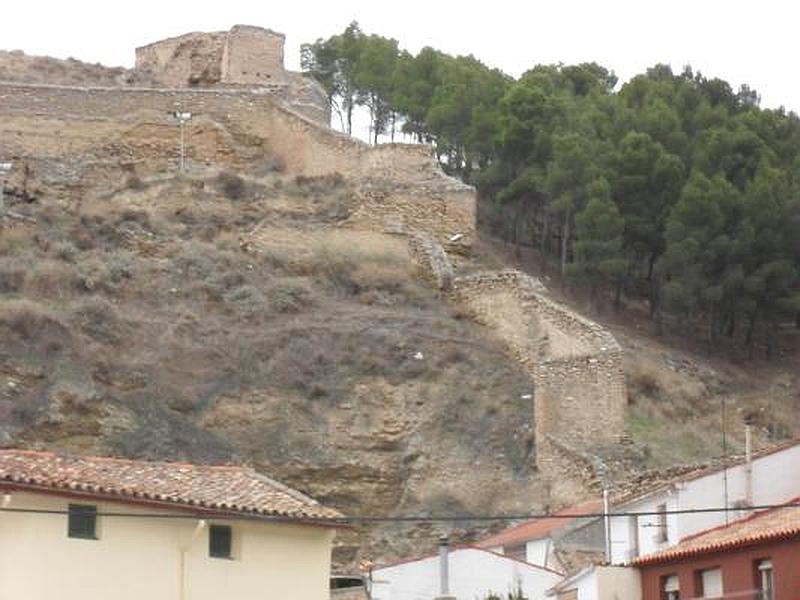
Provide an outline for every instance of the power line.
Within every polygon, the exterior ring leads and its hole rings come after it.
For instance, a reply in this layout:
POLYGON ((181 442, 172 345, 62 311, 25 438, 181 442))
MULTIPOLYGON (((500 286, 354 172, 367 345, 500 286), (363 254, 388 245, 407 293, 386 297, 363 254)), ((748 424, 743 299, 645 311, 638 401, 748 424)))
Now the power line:
MULTIPOLYGON (((196 519, 221 518, 272 521, 303 520, 323 524, 327 523, 341 525, 377 523, 497 522, 504 521, 555 519, 571 520, 580 518, 591 519, 601 519, 605 517, 639 517, 646 516, 716 513, 731 511, 731 507, 705 507, 707 508, 676 509, 664 511, 619 511, 547 514, 539 513, 495 515, 446 515, 424 516, 419 515, 397 516, 370 515, 334 518, 236 513, 224 510, 207 509, 207 512, 195 513, 162 513, 96 512, 97 517, 160 519, 196 519)), ((36 514, 47 515, 70 515, 68 510, 54 509, 18 508, 0 505, 0 513, 36 514)), ((757 511, 786 508, 800 508, 800 500, 788 503, 755 505, 732 510, 757 511)))

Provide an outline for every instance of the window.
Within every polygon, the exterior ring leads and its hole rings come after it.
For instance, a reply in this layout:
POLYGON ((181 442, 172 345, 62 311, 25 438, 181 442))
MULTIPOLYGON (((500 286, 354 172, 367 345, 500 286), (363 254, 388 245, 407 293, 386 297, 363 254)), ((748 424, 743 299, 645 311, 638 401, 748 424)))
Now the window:
POLYGON ((680 600, 679 579, 677 575, 670 575, 662 578, 662 600, 680 600))
POLYGON ((774 579, 772 563, 770 559, 764 559, 756 562, 757 576, 757 586, 760 593, 760 600, 774 600, 774 579))
POLYGON ((705 598, 721 598, 723 595, 722 578, 720 568, 699 571, 699 581, 700 585, 699 596, 705 598))
POLYGON ((216 558, 232 558, 232 530, 230 526, 218 525, 211 525, 209 528, 209 556, 216 558))
POLYGON ((656 525, 657 529, 655 537, 656 542, 661 543, 669 541, 668 540, 666 504, 661 504, 656 507, 657 517, 656 525))
POLYGON ((68 537, 72 538, 87 539, 94 540, 98 539, 96 533, 97 511, 96 506, 77 504, 69 504, 68 509, 68 537))

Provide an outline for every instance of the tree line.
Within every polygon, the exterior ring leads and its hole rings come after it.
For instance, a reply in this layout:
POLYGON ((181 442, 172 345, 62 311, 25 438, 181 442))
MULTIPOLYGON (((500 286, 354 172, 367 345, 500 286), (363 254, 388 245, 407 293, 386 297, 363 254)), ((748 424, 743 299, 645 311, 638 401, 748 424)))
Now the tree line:
POLYGON ((707 77, 687 67, 677 74, 667 65, 656 65, 618 88, 615 73, 593 62, 576 65, 536 65, 516 80, 470 56, 451 56, 428 47, 414 55, 399 48, 397 40, 366 34, 354 22, 340 34, 302 46, 302 68, 323 85, 345 131, 352 132, 353 109, 363 105, 370 113, 372 140, 401 131, 433 147, 444 169, 477 187, 490 230, 513 243, 536 247, 542 256, 556 260, 564 276, 587 288, 596 308, 607 298, 618 308, 624 300, 644 300, 659 328, 665 319, 702 325, 708 339, 741 336, 751 348, 759 335, 770 349, 778 326, 791 320, 800 328, 800 120, 794 112, 761 109, 758 93, 744 85, 736 92, 725 80, 707 77))

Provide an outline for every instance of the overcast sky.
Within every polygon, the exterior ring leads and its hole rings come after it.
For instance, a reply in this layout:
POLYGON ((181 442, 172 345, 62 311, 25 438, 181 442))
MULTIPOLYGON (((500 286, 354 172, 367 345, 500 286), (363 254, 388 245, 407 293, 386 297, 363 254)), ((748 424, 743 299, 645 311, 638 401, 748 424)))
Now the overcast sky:
POLYGON ((596 61, 615 71, 622 81, 658 62, 670 63, 676 71, 688 63, 708 76, 718 76, 729 81, 734 88, 746 82, 762 94, 762 106, 800 110, 800 80, 797 75, 799 9, 789 0, 740 1, 694 0, 649 1, 645 0, 550 0, 459 2, 444 0, 401 0, 397 2, 334 0, 324 2, 283 0, 164 1, 142 0, 92 2, 85 0, 24 0, 5 3, 0 20, 0 48, 115 65, 132 66, 135 46, 192 31, 224 30, 237 23, 260 25, 287 34, 287 67, 298 68, 300 44, 340 32, 351 20, 357 20, 365 31, 399 39, 401 47, 415 53, 426 44, 452 54, 473 54, 485 63, 515 76, 537 63, 596 61))

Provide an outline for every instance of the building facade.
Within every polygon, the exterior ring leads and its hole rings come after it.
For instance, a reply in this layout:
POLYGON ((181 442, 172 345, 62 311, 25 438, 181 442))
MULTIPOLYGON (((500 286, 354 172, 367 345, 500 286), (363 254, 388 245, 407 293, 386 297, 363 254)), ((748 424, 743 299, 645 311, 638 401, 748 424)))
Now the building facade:
POLYGON ((492 595, 505 598, 520 591, 528 600, 543 600, 548 589, 562 579, 563 574, 483 549, 474 547, 464 547, 451 550, 447 557, 447 593, 442 594, 441 584, 442 580, 441 555, 431 555, 373 569, 370 576, 371 600, 416 600, 443 597, 456 600, 484 600, 492 595))
POLYGON ((602 557, 605 544, 605 535, 602 520, 593 515, 601 510, 601 502, 595 501, 573 506, 560 511, 549 517, 527 521, 506 529, 477 542, 477 546, 536 565, 564 572, 574 571, 584 566, 588 562, 602 557))
POLYGON ((0 598, 84 600, 114 599, 119 600, 209 600, 225 597, 243 600, 270 597, 303 600, 323 600, 329 597, 330 556, 334 529, 329 522, 339 514, 306 497, 248 469, 237 467, 216 467, 85 457, 68 457, 47 453, 1 450, 0 455, 0 491, 3 509, 0 513, 0 598))
POLYGON ((800 443, 795 441, 758 454, 751 460, 744 460, 724 468, 705 469, 676 479, 651 491, 614 503, 614 512, 646 514, 611 517, 611 564, 627 564, 642 556, 652 554, 676 545, 689 536, 723 525, 728 521, 748 515, 749 507, 774 505, 784 503, 800 494, 800 443), (687 512, 675 512, 724 507, 730 510, 687 512))
POLYGON ((641 600, 641 580, 639 570, 629 567, 598 565, 592 565, 566 578, 549 591, 548 595, 556 600, 641 600))
POLYGON ((634 563, 641 571, 643 600, 678 600, 682 598, 736 598, 744 600, 794 600, 800 597, 800 507, 796 499, 792 507, 763 511, 732 523, 686 539, 673 548, 637 559, 634 563))

